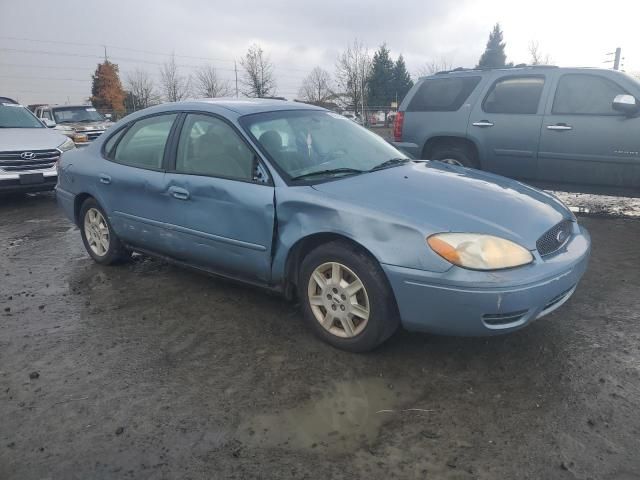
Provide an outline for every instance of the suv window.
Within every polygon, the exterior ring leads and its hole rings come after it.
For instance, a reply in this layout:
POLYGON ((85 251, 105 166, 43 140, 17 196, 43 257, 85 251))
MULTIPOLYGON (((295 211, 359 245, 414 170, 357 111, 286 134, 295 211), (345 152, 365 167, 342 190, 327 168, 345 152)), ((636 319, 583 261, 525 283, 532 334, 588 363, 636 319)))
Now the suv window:
POLYGON ((471 77, 434 78, 424 80, 411 100, 407 108, 408 112, 445 111, 457 111, 468 98, 480 81, 481 77, 477 76, 471 77))
POLYGON ((483 102, 482 108, 484 112, 489 113, 516 114, 537 114, 539 104, 544 85, 545 79, 541 76, 510 76, 502 78, 495 82, 483 102))
POLYGON ((601 76, 586 74, 566 74, 560 78, 554 100, 552 110, 552 114, 579 114, 602 115, 619 115, 612 107, 612 103, 616 95, 628 93, 615 82, 601 76))
POLYGON ((186 118, 180 136, 176 160, 176 171, 180 173, 196 174, 239 179, 244 180, 252 180, 254 176, 255 157, 252 151, 232 127, 222 120, 211 116, 199 114, 189 114, 186 118))
POLYGON ((177 115, 175 114, 168 114, 149 117, 136 121, 126 132, 117 146, 112 159, 116 162, 142 168, 161 169, 164 155, 165 146, 173 123, 177 115))

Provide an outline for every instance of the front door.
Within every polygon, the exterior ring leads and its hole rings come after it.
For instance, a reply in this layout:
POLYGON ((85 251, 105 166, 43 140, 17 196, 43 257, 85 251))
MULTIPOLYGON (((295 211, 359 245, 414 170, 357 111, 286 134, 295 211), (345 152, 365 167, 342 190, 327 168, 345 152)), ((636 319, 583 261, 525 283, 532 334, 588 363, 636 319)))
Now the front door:
POLYGON ((598 73, 568 73, 559 77, 554 97, 543 123, 539 155, 539 179, 550 182, 620 187, 640 187, 640 117, 629 117, 612 109, 613 99, 618 95, 627 93, 626 89, 615 81, 598 73))
POLYGON ((467 131, 470 138, 479 146, 482 169, 513 178, 535 179, 537 154, 540 129, 542 123, 541 100, 545 87, 545 75, 511 75, 498 78, 489 88, 482 101, 476 102, 470 117, 467 131))
POLYGON ((227 275, 261 283, 268 283, 271 271, 271 248, 274 231, 274 190, 254 152, 232 125, 220 118, 209 114, 189 113, 185 118, 179 137, 171 172, 166 173, 164 192, 168 202, 165 218, 180 241, 175 247, 175 255, 189 262, 227 275))

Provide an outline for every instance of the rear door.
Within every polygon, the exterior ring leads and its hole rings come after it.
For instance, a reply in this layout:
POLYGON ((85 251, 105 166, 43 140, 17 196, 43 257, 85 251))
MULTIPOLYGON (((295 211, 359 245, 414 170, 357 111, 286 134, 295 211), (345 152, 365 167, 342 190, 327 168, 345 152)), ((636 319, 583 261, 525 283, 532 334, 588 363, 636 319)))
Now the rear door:
POLYGON ((481 100, 476 102, 469 117, 468 135, 479 148, 481 168, 496 173, 513 178, 528 179, 535 179, 540 130, 543 116, 543 99, 548 88, 545 74, 511 74, 509 75, 500 75, 490 83, 482 94, 481 100))
POLYGON ((117 235, 127 242, 145 249, 167 254, 172 239, 162 221, 167 201, 162 195, 165 174, 163 162, 170 134, 178 114, 170 113, 142 118, 111 136, 105 144, 104 153, 108 159, 101 163, 96 181, 101 203, 106 209, 117 235))
POLYGON ((271 271, 271 248, 274 231, 274 188, 256 154, 235 128, 223 118, 206 113, 188 113, 184 118, 171 166, 165 178, 164 193, 169 202, 163 216, 178 240, 174 245, 174 255, 191 263, 231 276, 258 283, 268 283, 271 271))
POLYGON ((616 95, 630 93, 622 83, 598 71, 583 73, 565 73, 558 76, 555 87, 555 93, 548 103, 542 131, 539 158, 539 179, 549 182, 620 187, 640 187, 640 116, 629 117, 612 109, 612 104, 616 95))

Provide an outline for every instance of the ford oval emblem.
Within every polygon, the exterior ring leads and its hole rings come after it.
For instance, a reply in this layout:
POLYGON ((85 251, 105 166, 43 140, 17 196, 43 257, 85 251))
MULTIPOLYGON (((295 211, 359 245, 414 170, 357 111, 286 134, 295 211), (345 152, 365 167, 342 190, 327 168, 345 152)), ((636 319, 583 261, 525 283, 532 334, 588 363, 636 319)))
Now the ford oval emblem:
POLYGON ((566 231, 562 230, 561 230, 557 233, 556 238, 557 242, 560 244, 562 244, 567 238, 568 237, 568 233, 566 231))

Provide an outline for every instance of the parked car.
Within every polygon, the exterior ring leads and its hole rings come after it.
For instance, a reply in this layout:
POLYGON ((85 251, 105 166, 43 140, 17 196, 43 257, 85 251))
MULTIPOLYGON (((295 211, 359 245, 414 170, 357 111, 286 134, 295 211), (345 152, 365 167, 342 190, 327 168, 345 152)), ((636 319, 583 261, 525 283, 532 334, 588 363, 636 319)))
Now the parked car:
POLYGON ((127 116, 90 146, 62 156, 57 196, 67 216, 78 226, 88 254, 101 265, 124 261, 134 251, 155 255, 186 266, 260 286, 301 300, 307 324, 323 339, 336 347, 353 351, 371 350, 391 335, 401 322, 406 329, 458 335, 490 335, 516 330, 556 309, 570 297, 588 265, 590 236, 561 202, 551 195, 504 177, 439 162, 413 161, 377 135, 337 114, 301 103, 264 100, 203 100, 160 105, 127 116))
POLYGON ((54 189, 57 179, 56 164, 62 152, 74 148, 73 141, 57 132, 48 129, 25 107, 6 97, 0 97, 0 193, 30 192, 54 189))
POLYGON ((403 100, 394 127, 395 141, 417 158, 427 158, 484 170, 533 183, 560 185, 569 190, 592 186, 608 188, 640 189, 640 81, 618 71, 586 68, 561 68, 541 66, 487 70, 457 70, 444 72, 420 79, 403 100))
POLYGON ((44 121, 47 126, 58 130, 71 138, 78 147, 86 146, 102 134, 111 125, 110 116, 106 117, 101 114, 91 105, 65 105, 61 106, 35 105, 33 110, 37 117, 44 121))

